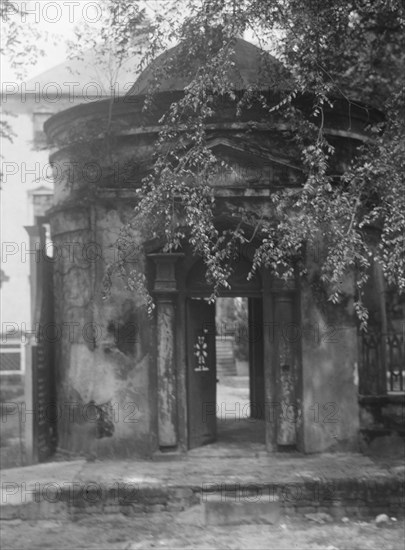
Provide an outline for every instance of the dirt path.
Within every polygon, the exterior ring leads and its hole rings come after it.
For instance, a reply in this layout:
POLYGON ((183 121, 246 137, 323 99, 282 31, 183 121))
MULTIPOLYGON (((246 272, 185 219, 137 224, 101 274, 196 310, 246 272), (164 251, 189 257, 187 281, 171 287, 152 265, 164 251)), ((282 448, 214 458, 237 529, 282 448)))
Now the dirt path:
POLYGON ((191 509, 176 515, 165 513, 159 513, 127 518, 120 516, 102 516, 88 517, 76 522, 41 521, 35 522, 25 522, 20 520, 0 521, 1 546, 3 550, 42 549, 73 550, 82 549, 118 550, 177 549, 191 549, 302 550, 404 550, 405 523, 401 521, 381 528, 372 523, 360 522, 339 523, 320 525, 304 520, 285 521, 278 526, 263 525, 215 526, 203 525, 196 511, 191 509))

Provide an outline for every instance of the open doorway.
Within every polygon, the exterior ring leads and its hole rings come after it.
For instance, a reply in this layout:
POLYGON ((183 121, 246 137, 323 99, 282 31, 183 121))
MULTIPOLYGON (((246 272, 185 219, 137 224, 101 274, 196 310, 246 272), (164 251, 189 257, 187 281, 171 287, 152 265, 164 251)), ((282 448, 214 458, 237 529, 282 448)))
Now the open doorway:
POLYGON ((265 443, 264 402, 263 336, 262 323, 262 305, 260 298, 232 297, 218 298, 216 302, 215 315, 216 336, 215 340, 216 352, 216 407, 217 439, 218 443, 265 443))
POLYGON ((229 450, 245 447, 255 449, 265 448, 267 452, 281 449, 292 450, 298 447, 301 435, 300 408, 302 387, 300 353, 300 342, 295 333, 301 330, 298 324, 299 314, 298 297, 294 281, 290 286, 270 279, 269 273, 256 274, 255 278, 247 279, 252 265, 242 258, 235 266, 235 270, 229 281, 231 290, 214 302, 209 300, 210 293, 205 278, 205 269, 202 261, 196 261, 187 273, 185 302, 186 376, 186 425, 188 450, 217 442, 229 450), (222 345, 229 340, 231 345, 231 364, 228 370, 221 362, 222 345), (293 329, 294 333, 290 338, 288 330, 293 329), (266 278, 266 285, 262 282, 261 277, 266 278))

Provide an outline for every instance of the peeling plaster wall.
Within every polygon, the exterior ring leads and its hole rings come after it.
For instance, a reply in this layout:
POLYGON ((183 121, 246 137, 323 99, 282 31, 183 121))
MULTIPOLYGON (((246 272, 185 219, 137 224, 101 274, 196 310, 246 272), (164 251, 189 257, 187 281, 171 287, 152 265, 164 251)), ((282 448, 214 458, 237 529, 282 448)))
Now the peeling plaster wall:
POLYGON ((310 453, 328 451, 358 450, 359 424, 359 410, 357 390, 357 331, 350 305, 320 307, 310 285, 304 284, 301 292, 302 332, 303 398, 303 427, 304 451, 310 453))
POLYGON ((136 296, 124 288, 120 280, 115 280, 109 297, 103 300, 103 279, 106 263, 113 258, 114 250, 113 245, 129 207, 117 201, 115 208, 101 204, 69 206, 55 208, 51 219, 52 233, 56 252, 55 271, 56 325, 62 328, 61 337, 57 343, 57 377, 59 416, 58 420, 59 448, 70 452, 103 457, 148 456, 156 447, 156 408, 153 397, 156 384, 152 374, 152 327, 136 296))

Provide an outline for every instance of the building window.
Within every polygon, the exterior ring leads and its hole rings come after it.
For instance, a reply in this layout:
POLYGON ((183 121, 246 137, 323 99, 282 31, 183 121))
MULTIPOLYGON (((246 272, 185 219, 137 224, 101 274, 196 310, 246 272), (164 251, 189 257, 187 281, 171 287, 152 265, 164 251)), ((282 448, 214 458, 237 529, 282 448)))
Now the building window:
POLYGON ((35 112, 33 115, 33 120, 34 142, 34 148, 42 148, 46 147, 47 143, 46 135, 43 128, 44 123, 53 115, 49 112, 35 112))
POLYGON ((0 343, 0 375, 23 374, 25 370, 24 365, 24 353, 25 349, 19 340, 14 342, 10 341, 9 343, 0 343))

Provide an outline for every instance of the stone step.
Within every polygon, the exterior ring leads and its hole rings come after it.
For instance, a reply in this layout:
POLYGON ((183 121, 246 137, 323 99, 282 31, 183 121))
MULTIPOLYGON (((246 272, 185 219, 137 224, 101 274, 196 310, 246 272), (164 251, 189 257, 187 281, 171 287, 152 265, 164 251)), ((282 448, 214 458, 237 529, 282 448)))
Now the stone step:
POLYGON ((228 357, 233 358, 234 356, 233 350, 229 350, 225 349, 226 350, 218 350, 216 354, 217 357, 228 357))
POLYGON ((237 375, 236 363, 234 362, 225 362, 227 363, 222 362, 222 363, 217 361, 217 375, 221 376, 233 376, 237 375))
POLYGON ((236 365, 236 363, 234 359, 232 358, 226 358, 220 359, 222 358, 217 358, 217 365, 224 366, 229 366, 236 365))
POLYGON ((216 355, 217 371, 217 375, 222 376, 235 376, 237 373, 236 363, 234 353, 234 344, 232 340, 225 340, 221 337, 216 337, 216 355))

